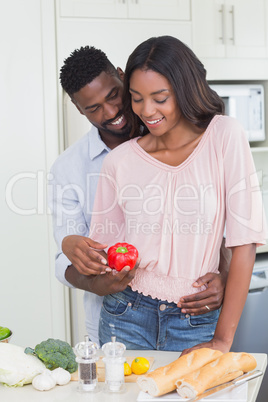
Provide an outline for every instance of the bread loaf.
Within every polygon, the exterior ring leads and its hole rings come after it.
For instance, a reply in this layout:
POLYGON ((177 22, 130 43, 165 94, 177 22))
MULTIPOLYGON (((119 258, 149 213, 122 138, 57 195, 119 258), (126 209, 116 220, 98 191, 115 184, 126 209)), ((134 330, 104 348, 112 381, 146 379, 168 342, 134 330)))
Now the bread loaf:
POLYGON ((138 378, 137 383, 143 392, 148 392, 152 396, 160 396, 176 389, 176 381, 180 378, 197 369, 213 361, 222 355, 222 352, 206 348, 200 348, 202 349, 195 350, 188 354, 182 356, 168 365, 161 367, 138 378))
POLYGON ((190 398, 196 397, 208 389, 234 379, 246 372, 248 372, 256 368, 257 364, 255 358, 251 355, 247 353, 238 353, 230 352, 220 356, 219 358, 195 371, 183 376, 176 381, 177 392, 181 397, 190 398))

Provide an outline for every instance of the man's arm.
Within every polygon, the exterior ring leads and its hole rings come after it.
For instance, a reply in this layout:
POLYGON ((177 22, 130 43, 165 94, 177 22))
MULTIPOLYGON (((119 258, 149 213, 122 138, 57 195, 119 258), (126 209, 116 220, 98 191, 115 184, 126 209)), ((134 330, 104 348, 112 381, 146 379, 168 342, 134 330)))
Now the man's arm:
POLYGON ((206 286, 206 289, 198 293, 192 295, 184 296, 178 304, 178 307, 181 307, 183 313, 187 313, 191 315, 197 315, 206 313, 210 310, 215 310, 221 307, 223 301, 225 288, 229 270, 232 254, 231 250, 225 247, 225 239, 223 238, 220 251, 220 259, 219 268, 220 274, 208 273, 197 280, 193 285, 195 287, 200 287, 204 285, 206 286))
POLYGON ((114 270, 98 275, 84 275, 78 272, 74 266, 72 265, 67 268, 65 275, 67 281, 75 287, 80 289, 94 293, 100 296, 104 296, 108 294, 116 293, 124 290, 128 285, 134 277, 138 264, 137 264, 131 271, 129 267, 125 267, 119 272, 114 270))

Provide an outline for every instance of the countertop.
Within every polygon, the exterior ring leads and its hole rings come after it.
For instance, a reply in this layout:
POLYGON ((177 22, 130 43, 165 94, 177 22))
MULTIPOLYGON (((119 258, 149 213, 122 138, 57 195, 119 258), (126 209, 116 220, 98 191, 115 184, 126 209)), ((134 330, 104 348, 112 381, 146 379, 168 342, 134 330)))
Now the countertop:
MULTIPOLYGON (((29 402, 29 400, 39 402, 113 402, 132 402, 136 401, 140 390, 136 383, 126 383, 126 391, 121 394, 116 393, 112 394, 108 394, 104 392, 104 383, 99 383, 97 387, 101 390, 96 393, 80 393, 78 390, 78 383, 73 381, 64 386, 57 386, 51 390, 42 392, 35 390, 31 384, 21 387, 15 388, 5 387, 0 383, 0 400, 6 402, 29 402)), ((124 352, 126 356, 152 356, 155 360, 152 369, 168 364, 178 358, 179 352, 146 351, 134 351, 132 350, 124 352)), ((248 382, 248 402, 255 402, 261 385, 262 376, 248 382)), ((267 355, 259 353, 252 353, 257 362, 257 369, 265 372, 267 364, 267 355)))

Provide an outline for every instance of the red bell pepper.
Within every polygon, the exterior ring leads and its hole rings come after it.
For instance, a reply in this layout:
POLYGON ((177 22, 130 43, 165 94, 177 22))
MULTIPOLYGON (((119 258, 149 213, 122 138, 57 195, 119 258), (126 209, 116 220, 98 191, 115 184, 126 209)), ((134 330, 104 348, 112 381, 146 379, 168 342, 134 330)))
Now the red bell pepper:
POLYGON ((108 262, 109 267, 112 268, 116 269, 117 271, 121 271, 125 266, 129 266, 131 270, 132 269, 133 269, 136 263, 138 256, 138 251, 133 245, 126 243, 117 243, 113 246, 111 246, 108 250, 107 254, 108 262))

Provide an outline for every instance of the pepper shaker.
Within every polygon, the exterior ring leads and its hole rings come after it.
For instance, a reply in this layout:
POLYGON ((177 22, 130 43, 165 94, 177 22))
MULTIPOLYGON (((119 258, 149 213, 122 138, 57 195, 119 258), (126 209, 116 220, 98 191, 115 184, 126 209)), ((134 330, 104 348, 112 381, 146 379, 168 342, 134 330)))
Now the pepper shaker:
POLYGON ((78 364, 78 373, 79 389, 83 392, 89 391, 93 392, 97 390, 97 370, 96 361, 99 359, 96 355, 98 347, 96 343, 89 341, 89 338, 86 334, 85 341, 78 343, 75 347, 76 360, 78 364))
POLYGON ((125 359, 123 355, 126 349, 125 344, 116 341, 116 337, 111 337, 111 342, 106 343, 101 347, 105 355, 103 361, 105 364, 105 379, 106 391, 111 392, 122 392, 125 390, 124 369, 124 365, 125 359))

